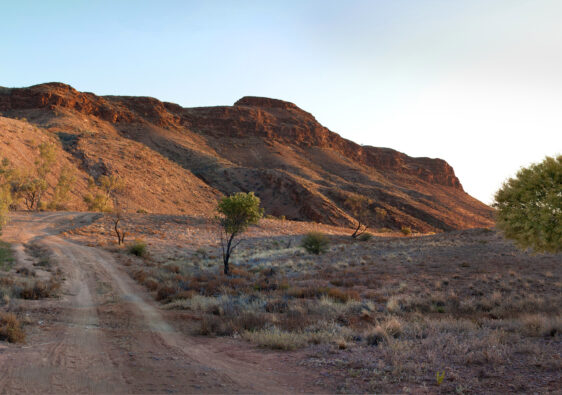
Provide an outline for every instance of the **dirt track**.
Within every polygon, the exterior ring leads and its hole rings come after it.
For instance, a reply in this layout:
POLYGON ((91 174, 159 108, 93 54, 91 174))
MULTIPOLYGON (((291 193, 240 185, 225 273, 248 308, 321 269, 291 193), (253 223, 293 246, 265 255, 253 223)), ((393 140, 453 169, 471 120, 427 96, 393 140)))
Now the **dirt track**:
POLYGON ((269 392, 318 392, 322 389, 313 387, 314 379, 310 373, 296 367, 284 366, 280 354, 262 352, 248 348, 186 336, 176 331, 166 319, 165 315, 117 265, 110 254, 102 250, 74 243, 60 237, 59 233, 72 227, 86 225, 96 218, 96 214, 82 213, 31 214, 16 214, 6 229, 4 239, 15 244, 18 260, 26 259, 23 245, 33 241, 47 248, 65 275, 61 298, 32 302, 30 307, 46 317, 29 335, 27 345, 0 348, 0 393, 118 393, 269 392))

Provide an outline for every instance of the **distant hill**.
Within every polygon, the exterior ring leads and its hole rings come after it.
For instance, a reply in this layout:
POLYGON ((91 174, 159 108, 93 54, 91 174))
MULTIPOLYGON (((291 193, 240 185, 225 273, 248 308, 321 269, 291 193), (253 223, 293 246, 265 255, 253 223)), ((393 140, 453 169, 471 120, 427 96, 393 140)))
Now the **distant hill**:
POLYGON ((244 97, 231 106, 187 108, 148 97, 102 96, 80 92, 65 84, 48 83, 25 88, 0 88, 0 154, 12 160, 17 166, 30 168, 38 154, 37 146, 42 141, 53 141, 58 147, 57 173, 64 164, 74 167, 79 176, 69 209, 86 209, 82 199, 87 190, 87 177, 114 173, 124 179, 128 187, 122 198, 130 211, 145 210, 149 212, 212 215, 217 200, 221 195, 241 191, 254 191, 261 198, 267 214, 293 219, 340 225, 348 225, 353 218, 343 203, 352 193, 372 198, 374 207, 387 209, 387 218, 376 226, 394 228, 408 226, 421 231, 435 231, 487 226, 493 224, 492 209, 465 193, 451 166, 441 159, 413 158, 392 149, 358 145, 323 127, 315 118, 292 103, 268 98, 244 97))

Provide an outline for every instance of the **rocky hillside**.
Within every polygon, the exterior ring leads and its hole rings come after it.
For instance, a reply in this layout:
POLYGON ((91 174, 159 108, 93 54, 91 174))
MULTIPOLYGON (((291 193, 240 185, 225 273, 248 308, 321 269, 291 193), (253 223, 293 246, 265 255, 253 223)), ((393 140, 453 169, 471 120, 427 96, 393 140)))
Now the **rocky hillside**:
POLYGON ((80 92, 62 83, 48 83, 25 88, 0 88, 0 153, 18 166, 30 168, 38 152, 37 145, 44 140, 57 144, 59 160, 53 176, 66 164, 74 167, 79 177, 69 209, 85 209, 82 197, 86 192, 88 175, 96 178, 103 174, 117 174, 126 181, 127 188, 122 197, 129 211, 144 210, 150 212, 210 215, 220 195, 241 191, 254 191, 261 198, 267 214, 295 219, 339 225, 348 225, 353 219, 343 202, 352 194, 366 195, 374 201, 373 207, 385 208, 389 214, 377 227, 399 228, 404 225, 423 231, 435 231, 492 225, 492 210, 464 192, 451 166, 441 159, 413 158, 392 149, 360 146, 323 127, 313 116, 290 102, 258 97, 244 97, 231 106, 188 108, 147 97, 98 96, 80 92))

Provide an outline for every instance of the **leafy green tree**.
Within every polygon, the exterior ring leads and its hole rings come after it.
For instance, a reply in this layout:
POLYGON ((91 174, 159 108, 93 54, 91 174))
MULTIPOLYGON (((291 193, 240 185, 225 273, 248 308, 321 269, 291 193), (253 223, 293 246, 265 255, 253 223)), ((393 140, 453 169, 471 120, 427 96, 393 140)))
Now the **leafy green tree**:
POLYGON ((517 173, 515 178, 511 178, 505 182, 500 190, 496 192, 494 206, 497 210, 497 225, 507 238, 513 239, 520 248, 531 248, 539 252, 547 252, 554 253, 562 251, 562 155, 555 158, 546 157, 543 162, 522 169, 517 173))
POLYGON ((5 225, 8 219, 9 210, 11 205, 13 201, 11 189, 11 182, 13 175, 13 169, 10 162, 7 158, 3 158, 0 162, 0 235, 2 232, 3 226, 5 225))
POLYGON ((12 196, 9 183, 4 184, 0 185, 0 233, 1 235, 4 225, 7 223, 8 219, 9 210, 12 203, 12 196))
POLYGON ((42 143, 38 146, 39 152, 39 159, 35 162, 38 176, 41 178, 46 178, 51 171, 52 167, 56 160, 56 148, 54 144, 46 143, 42 143))
POLYGON ((42 200, 49 186, 47 181, 47 177, 51 172, 56 159, 56 148, 54 144, 44 142, 38 146, 39 152, 39 157, 35 164, 36 166, 37 178, 32 180, 30 184, 31 188, 34 192, 35 196, 35 210, 44 209, 44 205, 42 204, 42 200))
POLYGON ((123 191, 125 185, 123 181, 120 177, 113 175, 107 176, 103 175, 98 178, 97 184, 91 176, 89 180, 89 185, 90 193, 85 196, 84 199, 88 207, 89 212, 90 211, 111 212, 113 209, 112 204, 112 199, 115 199, 115 195, 123 191))
POLYGON ((22 184, 21 183, 19 191, 23 196, 24 202, 28 210, 39 210, 40 206, 41 198, 48 188, 48 185, 46 180, 27 175, 28 176, 24 176, 22 184))
POLYGON ((70 166, 63 167, 59 176, 57 184, 54 189, 53 198, 47 207, 50 209, 60 210, 65 208, 65 206, 69 199, 69 193, 73 186, 76 179, 75 173, 70 166))
POLYGON ((220 224, 221 234, 221 243, 224 268, 224 275, 230 275, 229 260, 234 250, 242 240, 234 242, 235 238, 241 235, 250 225, 255 224, 263 217, 263 209, 260 208, 260 200, 253 192, 245 193, 240 192, 228 197, 223 197, 217 206, 217 210, 219 214, 218 219, 220 224))

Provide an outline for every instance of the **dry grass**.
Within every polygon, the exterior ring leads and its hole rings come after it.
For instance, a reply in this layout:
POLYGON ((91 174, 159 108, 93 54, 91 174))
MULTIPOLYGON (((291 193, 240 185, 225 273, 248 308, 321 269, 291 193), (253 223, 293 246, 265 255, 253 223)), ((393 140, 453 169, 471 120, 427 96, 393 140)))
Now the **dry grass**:
POLYGON ((180 245, 170 241, 164 234, 173 234, 174 241, 183 237, 169 226, 165 232, 142 233, 151 251, 150 258, 138 259, 125 254, 120 255, 135 279, 163 303, 165 308, 187 310, 195 319, 190 330, 203 335, 240 337, 262 347, 287 350, 309 347, 313 356, 302 363, 330 371, 335 390, 343 392, 402 392, 404 388, 415 389, 430 388, 447 392, 510 392, 554 388, 544 384, 559 380, 561 345, 560 322, 562 299, 560 256, 532 255, 518 251, 493 231, 477 230, 413 237, 376 237, 362 243, 334 232, 329 235, 330 247, 325 254, 312 256, 298 246, 309 225, 304 224, 297 230, 289 228, 290 221, 268 223, 252 229, 234 257, 232 277, 221 275, 220 256, 215 241, 202 223, 190 220, 175 226, 191 236, 180 245), (436 373, 445 371, 443 381, 437 384, 436 373))

